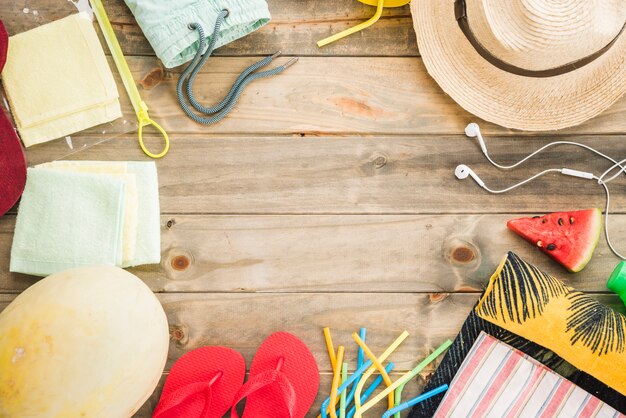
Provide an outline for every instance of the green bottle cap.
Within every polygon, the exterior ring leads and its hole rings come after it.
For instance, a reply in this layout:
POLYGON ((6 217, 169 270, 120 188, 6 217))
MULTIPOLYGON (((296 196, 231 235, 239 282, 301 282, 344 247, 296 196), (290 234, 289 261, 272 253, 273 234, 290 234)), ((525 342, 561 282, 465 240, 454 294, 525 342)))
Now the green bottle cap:
POLYGON ((626 262, 622 261, 615 268, 607 282, 607 287, 619 296, 626 305, 626 262))

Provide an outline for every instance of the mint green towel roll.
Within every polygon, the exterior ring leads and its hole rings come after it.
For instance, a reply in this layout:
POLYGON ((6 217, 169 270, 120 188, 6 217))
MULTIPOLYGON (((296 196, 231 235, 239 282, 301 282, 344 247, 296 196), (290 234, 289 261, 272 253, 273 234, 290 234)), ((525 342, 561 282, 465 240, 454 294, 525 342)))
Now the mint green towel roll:
POLYGON ((222 25, 216 48, 225 45, 254 31, 269 22, 271 17, 267 4, 265 0, 124 0, 127 4, 156 54, 168 69, 185 63, 192 59, 199 46, 198 33, 189 29, 188 25, 195 22, 201 24, 207 33, 211 33, 214 28, 217 16, 221 10, 226 9, 230 12, 222 25))
POLYGON ((63 171, 41 168, 33 169, 28 169, 26 185, 19 208, 11 252, 10 271, 40 276, 44 276, 73 267, 98 264, 122 265, 122 239, 124 219, 124 210, 125 186, 123 181, 107 176, 63 171))

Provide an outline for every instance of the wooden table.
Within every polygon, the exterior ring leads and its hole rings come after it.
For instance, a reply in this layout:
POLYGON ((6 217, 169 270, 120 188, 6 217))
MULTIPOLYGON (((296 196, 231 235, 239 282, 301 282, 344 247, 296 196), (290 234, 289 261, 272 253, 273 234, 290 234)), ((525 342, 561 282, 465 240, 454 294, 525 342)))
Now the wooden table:
MULTIPOLYGON (((337 342, 348 346, 348 361, 354 366, 356 350, 350 334, 361 326, 368 327, 368 343, 378 353, 406 328, 412 335, 393 357, 399 372, 407 370, 447 338, 453 338, 505 251, 511 250, 577 288, 594 293, 613 306, 621 306, 616 297, 607 295, 604 283, 616 262, 603 238, 592 261, 583 272, 572 276, 505 228, 505 221, 513 216, 604 205, 603 189, 586 182, 550 175, 505 196, 487 195, 471 181, 459 182, 452 173, 458 163, 467 163, 494 187, 503 187, 547 167, 567 167, 600 172, 607 166, 578 149, 554 149, 539 156, 528 167, 504 174, 488 165, 475 142, 462 133, 467 122, 479 121, 494 158, 511 163, 554 138, 584 142, 616 157, 626 156, 626 98, 584 125, 554 133, 518 133, 476 119, 443 93, 428 75, 419 55, 408 7, 385 10, 383 18, 370 29, 320 50, 314 42, 368 18, 374 10, 353 0, 268 0, 274 21, 255 33, 218 50, 196 81, 196 93, 206 104, 221 98, 243 67, 280 49, 288 57, 301 56, 300 62, 279 76, 250 84, 230 117, 210 128, 194 123, 181 112, 175 96, 175 84, 182 69, 164 71, 122 0, 104 2, 150 113, 172 134, 171 153, 158 162, 162 216, 162 264, 130 269, 158 294, 170 322, 171 344, 166 372, 183 353, 203 345, 224 345, 241 351, 249 364, 257 348, 270 333, 281 330, 292 332, 309 344, 322 370, 322 385, 314 411, 330 388, 330 369, 321 329, 329 325, 337 342)), ((72 147, 63 139, 27 150, 30 165, 56 158, 94 160, 147 160, 137 145, 135 132, 114 131, 104 134, 91 130, 72 136, 72 147)), ((76 11, 64 0, 1 0, 0 13, 11 35, 76 11)), ((0 303, 2 307, 38 279, 7 272, 16 210, 0 219, 0 303)), ((612 229, 615 245, 626 250, 625 182, 614 182, 612 229)), ((147 418, 158 400, 158 389, 136 416, 147 418)), ((131 106, 119 82, 125 114, 132 120, 131 106)), ((417 393, 422 381, 409 384, 407 396, 417 393)))

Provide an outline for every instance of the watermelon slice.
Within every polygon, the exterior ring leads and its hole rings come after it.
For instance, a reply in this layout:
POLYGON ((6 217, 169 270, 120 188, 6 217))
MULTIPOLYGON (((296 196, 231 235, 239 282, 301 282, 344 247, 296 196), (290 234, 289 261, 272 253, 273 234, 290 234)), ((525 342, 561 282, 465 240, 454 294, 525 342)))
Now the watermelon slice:
POLYGON ((578 272, 584 268, 591 258, 599 240, 602 228, 602 214, 600 209, 594 209, 565 212, 557 212, 530 218, 511 219, 507 223, 507 227, 534 245, 564 267, 571 272, 578 272))

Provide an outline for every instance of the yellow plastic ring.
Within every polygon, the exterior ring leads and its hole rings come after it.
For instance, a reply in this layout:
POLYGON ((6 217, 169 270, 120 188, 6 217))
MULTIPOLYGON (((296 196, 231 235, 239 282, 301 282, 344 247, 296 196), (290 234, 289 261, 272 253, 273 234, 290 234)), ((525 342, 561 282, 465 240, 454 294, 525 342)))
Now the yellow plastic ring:
POLYGON ((148 118, 139 122, 138 135, 138 140, 140 147, 145 154, 150 157, 154 159, 158 159, 164 157, 168 152, 170 147, 170 143, 168 135, 164 129, 160 125, 154 121, 148 118), (164 146, 163 150, 159 154, 155 154, 149 151, 145 145, 143 139, 143 127, 150 125, 154 126, 162 135, 164 139, 164 146))

